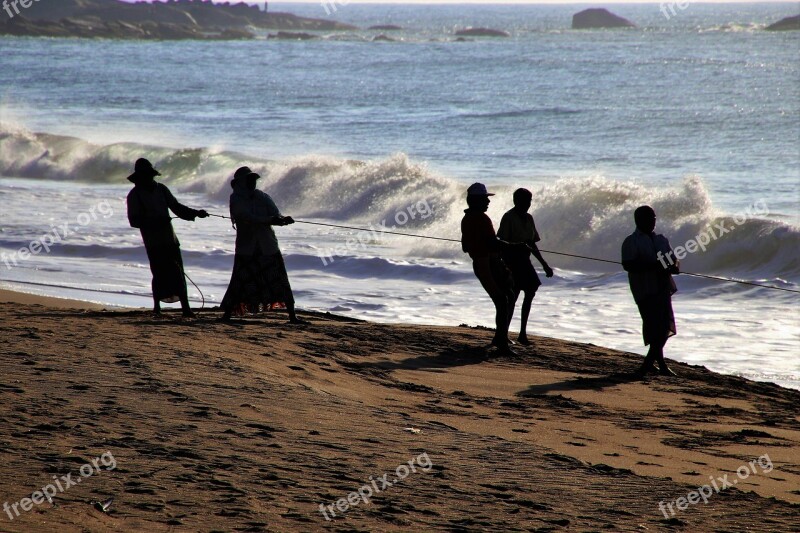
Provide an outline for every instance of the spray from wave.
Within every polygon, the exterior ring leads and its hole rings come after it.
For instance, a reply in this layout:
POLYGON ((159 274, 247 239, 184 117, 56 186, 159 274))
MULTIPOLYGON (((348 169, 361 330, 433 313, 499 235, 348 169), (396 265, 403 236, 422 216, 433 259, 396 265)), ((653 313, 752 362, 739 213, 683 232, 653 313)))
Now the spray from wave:
MULTIPOLYGON (((435 211, 435 217, 405 220, 401 231, 459 239, 466 184, 434 172, 401 153, 377 161, 360 161, 313 155, 282 161, 270 161, 232 152, 201 148, 175 149, 131 143, 96 145, 77 138, 25 131, 0 125, 0 176, 123 184, 136 158, 147 157, 163 172, 165 181, 180 190, 201 193, 218 202, 225 203, 230 192, 229 182, 234 169, 246 164, 264 176, 259 185, 276 198, 283 211, 301 217, 327 220, 349 225, 375 226, 384 224, 390 228, 407 206, 425 199, 435 211)), ((560 180, 534 188, 534 216, 543 239, 540 248, 618 261, 621 240, 633 230, 632 211, 640 205, 650 204, 659 215, 658 231, 668 236, 674 246, 684 246, 704 233, 714 232, 703 250, 688 254, 682 263, 686 271, 740 276, 749 280, 800 281, 800 262, 795 251, 800 248, 800 229, 768 218, 768 205, 742 213, 720 213, 715 209, 702 179, 691 176, 675 187, 653 189, 634 183, 596 177, 560 180)), ((405 238, 394 238, 398 247, 411 256, 451 259, 464 258, 458 244, 405 238)), ((503 213, 512 206, 513 187, 499 186, 489 213, 497 226, 503 213)), ((609 272, 615 269, 611 265, 561 257, 554 263, 569 270, 609 272)))

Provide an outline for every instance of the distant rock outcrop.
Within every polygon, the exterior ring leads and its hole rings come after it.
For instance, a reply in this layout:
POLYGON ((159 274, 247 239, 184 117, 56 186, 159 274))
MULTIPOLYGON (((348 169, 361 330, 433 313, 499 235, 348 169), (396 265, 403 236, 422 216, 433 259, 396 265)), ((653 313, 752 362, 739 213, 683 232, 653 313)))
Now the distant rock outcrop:
POLYGON ((800 30, 800 15, 797 15, 784 18, 772 24, 765 28, 768 31, 781 31, 796 30, 800 30))
POLYGON ((309 33, 285 32, 281 31, 276 34, 269 34, 268 39, 290 40, 310 40, 318 38, 318 36, 309 33))
POLYGON ((635 24, 628 20, 618 16, 602 8, 592 8, 580 12, 573 15, 572 25, 572 29, 586 29, 636 27, 635 24))
POLYGON ((374 25, 376 26, 371 26, 368 28, 369 30, 384 31, 402 31, 403 29, 402 27, 395 25, 374 25))
POLYGON ((289 13, 269 13, 243 3, 229 4, 217 4, 184 0, 175 0, 165 3, 129 3, 116 0, 60 0, 56 2, 36 2, 12 17, 0 19, 0 34, 27 36, 129 39, 251 39, 255 37, 251 29, 256 28, 281 30, 322 31, 353 30, 358 28, 333 21, 300 17, 289 13))
POLYGON ((374 42, 396 42, 396 39, 390 37, 384 34, 379 34, 381 35, 376 36, 371 40, 374 42))
POLYGON ((509 33, 505 31, 487 28, 467 28, 469 29, 459 30, 454 35, 463 37, 467 36, 472 37, 510 37, 509 33))

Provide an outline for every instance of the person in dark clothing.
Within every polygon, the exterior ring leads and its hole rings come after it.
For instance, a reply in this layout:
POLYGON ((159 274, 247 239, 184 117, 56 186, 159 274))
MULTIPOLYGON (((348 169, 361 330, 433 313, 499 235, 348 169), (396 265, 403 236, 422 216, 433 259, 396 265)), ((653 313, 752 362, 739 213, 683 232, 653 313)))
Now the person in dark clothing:
POLYGON ((517 249, 528 248, 524 243, 508 243, 497 238, 491 219, 486 215, 492 194, 487 192, 486 187, 480 183, 476 183, 469 187, 467 197, 468 208, 461 222, 462 240, 462 250, 470 255, 473 261, 473 271, 484 289, 491 298, 496 308, 496 331, 492 344, 498 348, 502 355, 516 355, 510 348, 508 339, 509 319, 514 303, 514 290, 511 274, 500 257, 499 252, 506 249, 517 249))
POLYGON ((140 230, 148 257, 152 274, 152 288, 155 314, 160 315, 161 311, 160 302, 173 303, 180 300, 184 317, 194 317, 189 304, 180 246, 171 222, 170 210, 181 219, 193 221, 197 218, 206 218, 209 214, 203 210, 195 210, 180 204, 166 186, 155 181, 155 177, 161 175, 147 159, 138 159, 135 164, 135 172, 127 179, 136 185, 127 196, 128 219, 131 226, 140 230))
POLYGON ((634 217, 637 229, 624 240, 621 251, 623 268, 628 272, 630 288, 642 318, 644 344, 650 347, 646 357, 637 374, 643 376, 655 370, 654 363, 658 363, 658 372, 663 375, 675 376, 674 372, 668 367, 664 359, 663 349, 669 337, 677 333, 671 298, 677 289, 671 274, 679 274, 679 263, 666 237, 655 233, 656 213, 650 206, 641 206, 635 210, 634 217), (666 261, 659 261, 659 257, 667 257, 670 264, 666 266, 666 261))
POLYGON ((502 253, 502 257, 512 274, 514 285, 514 299, 510 309, 509 322, 520 293, 525 292, 521 312, 521 323, 518 342, 523 345, 530 345, 527 335, 527 324, 533 299, 541 282, 530 260, 531 253, 540 262, 548 279, 554 275, 552 270, 541 254, 536 243, 541 240, 535 225, 532 215, 528 212, 532 202, 532 193, 526 189, 520 188, 513 193, 514 207, 504 214, 497 235, 499 239, 509 242, 524 242, 528 248, 516 247, 510 248, 502 253))
POLYGON ((273 227, 294 224, 292 217, 282 215, 271 197, 255 187, 260 176, 246 167, 236 170, 231 185, 234 191, 230 198, 230 213, 237 231, 234 265, 230 283, 222 302, 221 307, 224 313, 220 321, 230 321, 233 311, 243 303, 251 309, 267 308, 277 304, 284 304, 289 314, 290 323, 297 324, 305 323, 296 316, 295 301, 284 262, 273 227))

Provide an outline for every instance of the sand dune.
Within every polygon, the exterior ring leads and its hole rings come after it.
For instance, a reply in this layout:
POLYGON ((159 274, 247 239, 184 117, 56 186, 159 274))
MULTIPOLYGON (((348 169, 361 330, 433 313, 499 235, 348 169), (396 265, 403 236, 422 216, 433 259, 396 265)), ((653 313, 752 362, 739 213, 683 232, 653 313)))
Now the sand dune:
POLYGON ((0 343, 2 418, 0 495, 11 505, 105 453, 113 453, 116 469, 99 468, 93 475, 12 520, 0 514, 0 531, 501 531, 797 531, 800 515, 800 393, 675 363, 681 378, 632 379, 638 356, 589 345, 539 337, 516 358, 486 358, 491 332, 482 329, 383 325, 308 313, 309 326, 289 327, 281 315, 266 315, 225 325, 214 322, 215 312, 187 322, 170 313, 158 320, 141 311, 81 310, 29 305, 0 303, 0 343), (724 474, 737 484, 665 519, 658 502, 672 502, 724 474), (390 482, 423 453, 430 463, 417 462, 407 478, 339 511, 335 503, 386 475, 390 482), (737 478, 738 467, 754 464, 747 478, 737 478), (337 515, 328 522, 320 509, 322 503, 337 515), (114 498, 105 514, 94 504, 114 498), (764 456, 774 468, 766 472, 764 456))

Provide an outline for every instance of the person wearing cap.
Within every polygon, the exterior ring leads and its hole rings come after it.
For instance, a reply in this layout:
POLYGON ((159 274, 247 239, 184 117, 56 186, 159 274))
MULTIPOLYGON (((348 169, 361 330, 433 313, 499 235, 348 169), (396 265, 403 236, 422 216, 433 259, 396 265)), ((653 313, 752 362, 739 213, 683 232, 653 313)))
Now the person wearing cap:
POLYGON ((489 193, 484 184, 476 183, 469 187, 466 200, 468 205, 461 223, 462 239, 462 250, 470 255, 473 261, 473 271, 484 289, 492 299, 496 309, 496 332, 492 344, 498 348, 501 354, 515 355, 509 346, 508 334, 510 314, 514 304, 514 290, 511 275, 499 255, 500 250, 515 248, 527 248, 524 243, 511 243, 498 239, 491 220, 486 213, 493 193, 489 193))
POLYGON ((147 159, 138 159, 135 164, 135 172, 127 178, 135 185, 127 197, 128 220, 131 226, 140 230, 149 261, 152 274, 152 288, 155 314, 160 315, 161 311, 160 302, 171 303, 180 301, 184 317, 194 317, 189 304, 180 245, 172 226, 170 212, 187 221, 209 217, 205 210, 196 210, 180 204, 164 184, 155 181, 155 177, 161 175, 147 159))
POLYGON ((553 277, 553 271, 542 256, 536 243, 541 240, 535 225, 532 215, 528 212, 532 202, 532 194, 528 189, 520 188, 513 193, 514 207, 503 215, 497 235, 500 239, 509 242, 524 242, 528 248, 518 247, 509 248, 502 251, 502 258, 511 271, 514 284, 514 296, 509 317, 510 322, 520 292, 525 292, 521 311, 521 323, 518 342, 523 345, 530 345, 527 335, 527 324, 533 299, 541 282, 530 260, 531 253, 540 262, 548 278, 553 277))
POLYGON ((650 206, 641 206, 634 211, 636 230, 623 241, 621 252, 623 268, 628 272, 630 289, 642 319, 644 344, 650 347, 645 359, 637 374, 641 376, 656 371, 662 375, 675 376, 674 372, 668 367, 664 359, 663 349, 669 337, 674 336, 677 332, 671 298, 677 289, 671 274, 679 274, 679 262, 676 258, 668 240, 665 236, 655 233, 656 213, 650 206), (658 259, 667 257, 669 264, 658 259), (654 368, 654 363, 658 363, 658 369, 654 368))
POLYGON ((233 191, 230 197, 230 215, 237 231, 233 271, 229 285, 221 305, 223 312, 222 321, 230 321, 233 311, 243 303, 252 309, 263 306, 267 308, 275 304, 285 304, 291 323, 303 323, 296 315, 294 297, 284 262, 273 227, 294 224, 292 217, 282 216, 273 199, 266 193, 256 188, 256 184, 260 176, 246 167, 241 167, 235 173, 231 184, 233 191))

